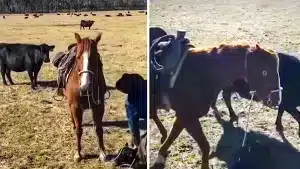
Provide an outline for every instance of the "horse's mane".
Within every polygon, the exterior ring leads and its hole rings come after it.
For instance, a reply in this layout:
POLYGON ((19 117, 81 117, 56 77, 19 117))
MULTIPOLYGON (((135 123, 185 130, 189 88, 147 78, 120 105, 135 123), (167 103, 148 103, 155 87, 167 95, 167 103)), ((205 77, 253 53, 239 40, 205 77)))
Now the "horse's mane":
POLYGON ((81 56, 82 55, 84 51, 90 51, 91 49, 90 50, 91 46, 90 43, 91 43, 89 38, 85 37, 87 38, 83 38, 81 41, 80 45, 77 44, 77 52, 76 50, 77 56, 81 56))
MULTIPOLYGON (((216 53, 217 54, 221 54, 227 52, 231 50, 243 50, 250 49, 250 51, 252 51, 259 50, 255 47, 253 47, 246 43, 241 43, 239 44, 222 44, 217 47, 198 48, 190 48, 189 50, 189 54, 194 55, 208 54, 212 54, 216 53)), ((260 50, 262 50, 273 56, 276 56, 276 52, 275 51, 271 49, 267 49, 260 47, 260 50)))
POLYGON ((222 53, 229 50, 234 49, 232 50, 239 49, 247 49, 251 46, 247 44, 238 44, 234 45, 230 44, 222 44, 217 47, 200 48, 193 48, 189 49, 189 53, 194 55, 201 54, 207 54, 218 53, 222 53))

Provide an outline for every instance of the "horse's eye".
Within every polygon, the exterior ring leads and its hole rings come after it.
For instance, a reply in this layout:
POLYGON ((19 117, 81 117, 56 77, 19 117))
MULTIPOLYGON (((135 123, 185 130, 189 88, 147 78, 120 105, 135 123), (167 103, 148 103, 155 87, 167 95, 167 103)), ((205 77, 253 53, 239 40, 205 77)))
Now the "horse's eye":
POLYGON ((267 76, 267 71, 265 70, 263 70, 262 73, 263 76, 267 76))

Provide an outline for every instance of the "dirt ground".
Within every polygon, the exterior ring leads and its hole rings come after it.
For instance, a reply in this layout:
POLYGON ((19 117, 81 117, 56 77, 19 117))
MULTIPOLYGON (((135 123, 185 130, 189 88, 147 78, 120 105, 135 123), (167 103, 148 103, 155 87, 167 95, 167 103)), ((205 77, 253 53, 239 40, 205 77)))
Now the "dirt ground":
MULTIPOLYGON (((207 47, 234 42, 242 41, 252 43, 259 43, 262 47, 272 49, 276 51, 285 51, 293 53, 297 53, 300 49, 300 30, 298 27, 300 24, 300 2, 295 0, 280 1, 278 0, 269 0, 263 1, 255 0, 251 1, 241 0, 237 1, 229 0, 218 1, 200 0, 166 0, 162 1, 156 0, 151 0, 150 9, 150 26, 159 26, 169 33, 174 34, 179 29, 183 29, 187 30, 187 36, 195 46, 203 47, 207 47)), ((270 150, 271 156, 269 161, 264 159, 264 163, 268 163, 269 168, 280 169, 297 169, 300 165, 299 160, 300 140, 297 133, 298 129, 298 123, 286 112, 283 117, 284 135, 280 135, 275 129, 275 122, 277 111, 268 108, 260 109, 260 104, 254 103, 250 114, 249 129, 252 130, 247 137, 247 141, 253 140, 259 141, 270 150)), ((242 138, 245 131, 246 121, 245 113, 240 113, 248 106, 248 101, 244 100, 240 101, 235 98, 232 100, 233 108, 240 117, 238 128, 235 123, 233 127, 229 122, 228 111, 223 100, 219 99, 217 103, 218 110, 225 112, 221 120, 217 121, 211 110, 207 116, 200 119, 202 125, 211 147, 211 151, 216 152, 216 157, 209 160, 213 169, 226 169, 233 165, 233 158, 239 147, 242 143, 242 138)), ((170 153, 167 159, 166 168, 171 169, 178 168, 200 168, 201 164, 201 151, 193 139, 184 130, 170 148, 170 153)), ((160 144, 160 134, 154 122, 150 121, 150 160, 151 166, 155 161, 160 144)), ((174 112, 170 112, 160 111, 159 116, 168 131, 172 125, 174 118, 174 112)))
MULTIPOLYGON (((16 85, 12 86, 3 86, 1 78, 0 90, 0 168, 113 168, 111 163, 104 164, 97 161, 96 155, 98 151, 98 147, 95 130, 90 125, 84 128, 84 133, 82 139, 83 154, 86 158, 78 164, 73 163, 73 157, 75 150, 75 136, 70 119, 68 107, 65 100, 61 101, 54 101, 55 89, 54 87, 56 78, 57 70, 51 63, 44 64, 38 78, 41 83, 36 91, 32 91, 29 84, 30 80, 26 72, 22 73, 13 73, 12 77, 16 85)), ((0 29, 1 35, 0 42, 11 43, 29 43, 38 44, 45 43, 56 46, 54 52, 50 53, 52 57, 58 52, 66 50, 68 45, 75 42, 74 33, 77 32, 83 37, 88 36, 95 38, 98 32, 103 32, 102 38, 98 46, 98 51, 102 57, 104 66, 104 72, 107 85, 114 86, 116 81, 126 72, 133 73, 139 73, 146 79, 146 14, 135 11, 131 11, 133 16, 129 17, 116 17, 118 12, 128 12, 126 11, 109 11, 105 12, 94 12, 98 16, 90 16, 90 11, 88 17, 81 16, 79 17, 66 15, 46 14, 38 18, 34 18, 31 16, 25 20, 23 15, 5 15, 7 19, 0 19, 0 29), (80 30, 79 24, 81 19, 91 19, 96 21, 90 30, 80 30), (103 17, 107 14, 111 14, 113 17, 103 17)), ((124 104, 124 95, 117 91, 111 91, 111 96, 105 103, 106 109, 104 118, 105 124, 104 143, 109 154, 115 154, 129 139, 128 127, 125 115, 124 104)), ((93 124, 87 110, 85 114, 85 124, 93 124)))

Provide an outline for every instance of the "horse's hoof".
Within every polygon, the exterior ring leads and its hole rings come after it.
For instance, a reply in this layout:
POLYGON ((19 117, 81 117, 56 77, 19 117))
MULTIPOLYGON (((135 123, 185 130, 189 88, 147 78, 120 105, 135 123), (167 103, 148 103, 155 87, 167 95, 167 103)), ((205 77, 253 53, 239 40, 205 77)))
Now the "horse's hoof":
POLYGON ((77 152, 74 156, 74 162, 78 163, 79 162, 80 162, 82 158, 81 155, 80 156, 77 152))
POLYGON ((105 162, 106 162, 106 155, 102 153, 100 153, 98 159, 98 161, 105 162))

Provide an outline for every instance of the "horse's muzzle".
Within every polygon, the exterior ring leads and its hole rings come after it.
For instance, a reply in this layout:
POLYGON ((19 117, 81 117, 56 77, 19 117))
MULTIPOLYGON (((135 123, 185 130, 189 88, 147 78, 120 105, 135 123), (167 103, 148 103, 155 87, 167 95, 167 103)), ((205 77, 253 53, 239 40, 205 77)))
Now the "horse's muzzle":
POLYGON ((91 90, 91 83, 87 83, 87 84, 80 86, 80 90, 83 92, 87 92, 91 90))

